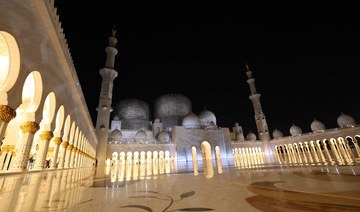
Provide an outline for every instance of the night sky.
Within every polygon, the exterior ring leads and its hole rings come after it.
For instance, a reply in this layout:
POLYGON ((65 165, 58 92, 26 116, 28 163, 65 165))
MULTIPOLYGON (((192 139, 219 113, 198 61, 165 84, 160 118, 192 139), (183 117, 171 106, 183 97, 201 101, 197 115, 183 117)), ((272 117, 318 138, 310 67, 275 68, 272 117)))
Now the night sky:
POLYGON ((242 126, 246 135, 249 131, 256 132, 253 107, 249 97, 250 92, 245 72, 245 62, 253 72, 257 89, 261 96, 262 107, 266 117, 270 132, 277 128, 287 135, 292 124, 300 126, 304 132, 311 132, 310 124, 315 118, 325 124, 327 128, 337 127, 337 118, 342 112, 355 118, 356 122, 360 123, 360 89, 358 77, 360 66, 360 22, 356 14, 345 9, 340 12, 331 10, 290 10, 296 6, 282 10, 264 12, 254 8, 227 6, 220 9, 215 4, 212 9, 163 5, 160 7, 143 5, 139 8, 135 5, 113 5, 106 1, 87 2, 87 7, 75 7, 73 1, 55 1, 55 2, 80 82, 94 123, 99 96, 101 80, 98 70, 104 67, 106 55, 105 51, 112 28, 116 29, 117 45, 118 53, 116 57, 115 68, 118 72, 118 76, 114 81, 113 105, 123 99, 134 98, 146 101, 152 110, 154 100, 164 94, 179 93, 188 97, 192 102, 194 114, 198 114, 205 108, 213 112, 217 118, 217 124, 221 127, 232 127, 236 121, 242 126))

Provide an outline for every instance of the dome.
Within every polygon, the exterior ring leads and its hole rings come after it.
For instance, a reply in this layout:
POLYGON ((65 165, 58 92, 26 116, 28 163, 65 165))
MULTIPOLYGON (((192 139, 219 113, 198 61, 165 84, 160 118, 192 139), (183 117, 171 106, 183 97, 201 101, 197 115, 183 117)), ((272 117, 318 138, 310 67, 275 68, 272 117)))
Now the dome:
POLYGON ((158 136, 158 141, 166 143, 170 141, 170 136, 168 132, 164 131, 163 131, 159 133, 158 136))
POLYGON ((119 116, 117 115, 115 115, 113 119, 113 120, 117 121, 120 120, 119 116))
POLYGON ((143 130, 139 130, 135 135, 135 141, 138 143, 143 143, 146 139, 147 136, 145 131, 143 130))
POLYGON ((274 138, 279 138, 283 137, 283 134, 280 130, 276 129, 275 129, 272 134, 274 138))
POLYGON ((117 114, 118 114, 120 119, 130 120, 131 119, 145 120, 149 120, 149 105, 145 102, 141 100, 135 99, 126 99, 121 101, 120 101, 118 105, 118 109, 117 114))
POLYGON ((326 129, 325 125, 321 122, 315 119, 314 120, 311 124, 310 127, 313 132, 322 132, 326 129))
POLYGON ((183 118, 182 125, 185 128, 189 128, 187 129, 192 128, 201 128, 201 124, 200 120, 198 116, 191 112, 183 118))
POLYGON ((186 115, 191 112, 191 102, 187 97, 180 94, 166 94, 157 98, 154 103, 154 114, 155 118, 158 118, 162 119, 164 117, 182 117, 186 115))
POLYGON ((204 111, 200 112, 199 117, 200 121, 203 126, 208 126, 212 124, 216 125, 216 118, 215 116, 211 111, 207 110, 202 110, 204 111))
POLYGON ((302 133, 302 132, 301 128, 293 124, 290 129, 290 133, 292 136, 301 135, 302 133))
POLYGON ((247 135, 247 137, 246 135, 247 140, 254 141, 257 139, 255 134, 254 133, 250 131, 247 135))
POLYGON ((339 127, 351 127, 356 125, 356 123, 353 117, 350 116, 346 114, 342 113, 341 114, 337 119, 337 123, 339 127))
POLYGON ((110 137, 112 142, 113 141, 120 141, 121 137, 122 139, 122 134, 120 130, 118 129, 116 129, 112 131, 110 137))
POLYGON ((235 139, 238 141, 244 141, 244 137, 242 132, 237 132, 235 135, 235 139))

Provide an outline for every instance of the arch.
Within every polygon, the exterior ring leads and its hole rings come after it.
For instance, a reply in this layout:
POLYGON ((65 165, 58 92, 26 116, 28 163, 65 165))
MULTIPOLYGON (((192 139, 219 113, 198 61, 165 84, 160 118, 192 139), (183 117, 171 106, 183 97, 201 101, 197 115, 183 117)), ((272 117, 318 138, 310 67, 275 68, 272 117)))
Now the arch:
POLYGON ((64 124, 63 140, 66 141, 68 141, 68 137, 70 130, 71 120, 71 116, 69 115, 68 114, 64 124))
POLYGON ((210 142, 204 141, 201 144, 201 148, 203 156, 203 159, 207 160, 211 160, 212 159, 211 148, 211 147, 209 143, 210 142))
POLYGON ((20 70, 20 57, 19 48, 17 42, 14 37, 10 34, 4 31, 0 31, 0 105, 6 105, 8 104, 7 100, 7 96, 6 92, 12 88, 16 81, 18 77, 20 70))
POLYGON ((19 137, 19 130, 22 123, 28 121, 35 121, 35 113, 40 103, 42 91, 42 80, 39 71, 32 71, 27 77, 25 81, 23 86, 22 99, 22 103, 17 107, 16 112, 16 117, 10 121, 7 127, 4 135, 5 139, 4 140, 4 144, 11 145, 15 145, 19 137))
POLYGON ((44 102, 43 111, 43 117, 41 125, 43 131, 51 131, 51 123, 54 117, 55 113, 56 104, 56 100, 54 92, 50 92, 47 96, 44 102))
POLYGON ((117 152, 113 152, 112 155, 112 160, 117 160, 118 158, 118 153, 117 152))
POLYGON ((24 83, 22 91, 22 101, 21 105, 17 108, 17 114, 19 113, 20 114, 25 111, 26 112, 26 116, 25 116, 23 121, 35 121, 35 113, 38 108, 41 100, 43 89, 42 79, 39 71, 32 71, 27 77, 24 83))
POLYGON ((75 121, 73 121, 71 127, 69 137, 70 137, 69 140, 69 144, 72 145, 74 144, 75 128, 76 128, 75 123, 75 121))
POLYGON ((60 134, 64 124, 64 118, 65 116, 64 111, 64 107, 65 106, 61 105, 58 110, 56 115, 55 124, 54 136, 59 137, 62 135, 60 134))
POLYGON ((354 139, 350 136, 346 136, 345 140, 347 145, 350 146, 348 147, 352 149, 355 148, 354 141, 354 139))

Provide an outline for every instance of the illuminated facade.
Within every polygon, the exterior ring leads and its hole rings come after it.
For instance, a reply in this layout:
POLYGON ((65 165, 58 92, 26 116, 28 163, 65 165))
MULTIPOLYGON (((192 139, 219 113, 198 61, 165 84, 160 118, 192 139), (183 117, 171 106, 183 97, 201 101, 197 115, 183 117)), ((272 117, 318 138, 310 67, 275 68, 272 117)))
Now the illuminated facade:
POLYGON ((221 157, 239 157, 266 154, 274 163, 319 163, 323 162, 345 164, 356 163, 360 157, 359 148, 360 128, 352 118, 345 114, 341 114, 338 119, 339 128, 327 129, 318 121, 312 124, 313 133, 304 133, 296 127, 292 127, 290 136, 282 136, 282 132, 275 130, 270 138, 265 118, 250 70, 247 67, 248 82, 250 86, 250 98, 253 104, 259 139, 254 132, 244 137, 241 126, 236 123, 231 133, 229 129, 217 126, 215 115, 206 109, 199 114, 192 113, 190 100, 180 94, 166 94, 155 101, 155 120, 150 120, 146 105, 140 100, 132 100, 120 104, 120 108, 111 119, 112 105, 112 92, 112 84, 117 75, 114 65, 116 53, 116 34, 114 30, 109 39, 109 44, 106 48, 107 56, 104 67, 99 71, 103 79, 99 97, 98 114, 95 128, 92 122, 58 15, 52 1, 34 1, 18 2, 16 1, 2 1, 0 8, 0 135, 1 141, 0 164, 0 172, 19 172, 27 170, 43 170, 46 161, 50 161, 50 169, 94 166, 97 157, 100 164, 104 164, 106 159, 119 160, 122 153, 162 152, 177 160, 192 160, 192 147, 198 147, 198 158, 202 157, 200 150, 202 140, 208 141, 213 152, 219 146, 221 157), (29 158, 35 158, 33 164, 29 165, 29 158))
POLYGON ((20 4, 15 1, 2 1, 0 8, 0 131, 1 142, 0 163, 0 172, 21 172, 29 169, 29 157, 36 159, 31 166, 33 170, 42 170, 46 161, 50 162, 50 169, 59 168, 70 168, 90 166, 95 162, 97 139, 88 110, 60 22, 51 1, 27 1, 20 4))

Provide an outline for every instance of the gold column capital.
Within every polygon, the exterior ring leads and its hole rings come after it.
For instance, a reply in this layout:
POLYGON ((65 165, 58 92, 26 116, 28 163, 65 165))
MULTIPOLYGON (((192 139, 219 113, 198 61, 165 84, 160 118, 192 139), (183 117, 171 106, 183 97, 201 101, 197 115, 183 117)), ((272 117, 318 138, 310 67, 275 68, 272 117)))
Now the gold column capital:
POLYGON ((66 148, 71 151, 74 147, 73 145, 70 145, 66 148))
POLYGON ((53 141, 56 145, 60 145, 62 142, 62 138, 60 137, 55 137, 53 140, 53 141))
POLYGON ((16 115, 16 111, 10 107, 6 105, 0 105, 0 120, 7 123, 11 121, 16 115))
POLYGON ((63 141, 61 145, 65 148, 67 148, 69 145, 70 144, 66 141, 63 141))
POLYGON ((45 131, 41 132, 39 136, 41 139, 41 140, 45 140, 48 141, 53 137, 53 133, 50 131, 45 131))
POLYGON ((75 148, 74 146, 72 149, 73 152, 76 152, 77 150, 76 146, 75 148))
POLYGON ((40 127, 39 124, 38 124, 35 122, 29 121, 25 121, 27 122, 23 122, 23 123, 20 127, 23 133, 25 133, 29 132, 33 134, 34 134, 38 131, 40 127))

